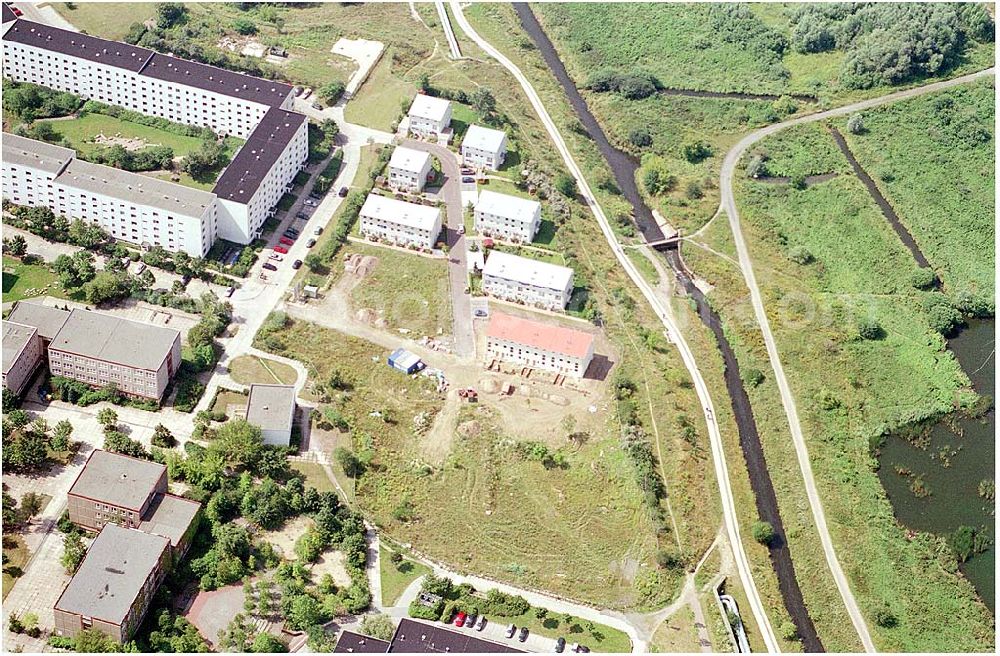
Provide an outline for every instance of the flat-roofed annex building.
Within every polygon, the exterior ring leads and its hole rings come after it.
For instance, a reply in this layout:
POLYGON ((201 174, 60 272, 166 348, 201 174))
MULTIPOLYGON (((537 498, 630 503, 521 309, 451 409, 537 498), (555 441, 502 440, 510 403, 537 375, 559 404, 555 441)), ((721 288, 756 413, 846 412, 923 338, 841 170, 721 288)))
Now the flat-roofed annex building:
POLYGON ((483 269, 482 289, 488 295, 505 300, 523 303, 548 310, 564 310, 572 294, 574 271, 570 268, 498 251, 492 249, 483 269))
POLYGON ((532 200, 487 190, 480 192, 474 211, 475 228, 482 235, 505 239, 510 241, 527 243, 533 240, 539 229, 541 220, 541 203, 532 200))
POLYGON ((397 200, 372 193, 368 196, 359 213, 361 235, 381 240, 400 246, 433 249, 442 228, 441 210, 435 207, 420 205, 397 200))
POLYGON ((250 388, 246 414, 246 421, 260 427, 264 444, 287 447, 290 443, 296 405, 295 386, 282 385, 252 384, 250 388))
POLYGON ((18 396, 22 393, 43 360, 43 345, 37 329, 32 326, 22 324, 11 321, 4 321, 2 325, 3 374, 3 386, 18 396))
POLYGON ((507 137, 505 132, 476 125, 471 125, 467 130, 461 145, 461 151, 463 163, 469 166, 494 170, 499 170, 505 159, 507 147, 507 137))
POLYGON ((170 559, 169 539, 164 537, 108 523, 94 541, 79 568, 63 591, 53 609, 55 632, 60 635, 72 637, 88 628, 102 632, 117 642, 125 642, 129 640, 147 612, 152 598, 169 567, 170 559))
POLYGON ((427 152, 401 146, 397 146, 393 151, 387 166, 389 185, 395 188, 418 192, 422 191, 432 168, 431 154, 427 152))
POLYGON ((49 368, 52 375, 65 377, 98 387, 114 384, 124 394, 160 401, 170 381, 180 366, 181 360, 180 332, 173 329, 132 321, 97 312, 74 309, 48 347, 49 368))
POLYGON ((450 125, 452 113, 451 104, 448 100, 418 93, 415 97, 408 112, 409 124, 409 132, 423 136, 443 133, 450 125))
POLYGON ((582 331, 494 312, 490 319, 487 331, 487 359, 495 359, 579 378, 584 376, 594 354, 594 336, 582 331))
POLYGON ((8 316, 8 320, 31 326, 37 329, 43 345, 46 349, 52 340, 65 323, 71 312, 57 307, 46 305, 40 302, 23 300, 16 303, 8 316))
POLYGON ((67 494, 67 507, 70 520, 75 524, 89 531, 100 531, 106 524, 110 523, 129 528, 138 528, 157 495, 167 494, 167 471, 164 465, 150 461, 101 450, 94 450, 67 494))

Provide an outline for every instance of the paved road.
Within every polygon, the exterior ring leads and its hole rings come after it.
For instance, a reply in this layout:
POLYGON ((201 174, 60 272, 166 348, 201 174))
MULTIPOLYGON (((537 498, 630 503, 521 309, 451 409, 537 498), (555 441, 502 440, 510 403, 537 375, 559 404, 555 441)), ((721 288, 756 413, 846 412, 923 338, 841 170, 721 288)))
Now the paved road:
POLYGON ((466 35, 488 54, 498 60, 517 79, 577 182, 582 195, 597 220, 606 239, 621 266, 640 290, 667 330, 670 341, 675 344, 693 381, 702 406, 709 433, 717 482, 719 486, 725 523, 743 587, 748 597, 751 610, 769 652, 779 652, 777 640, 752 577, 750 564, 743 547, 721 436, 715 418, 714 406, 706 384, 687 342, 653 289, 641 275, 618 242, 602 209, 596 201, 588 183, 535 90, 518 67, 478 35, 465 18, 460 5, 456 0, 452 0, 452 10, 457 22, 466 35))
POLYGON ((766 137, 793 126, 820 121, 911 98, 956 86, 994 75, 995 69, 990 69, 956 78, 894 93, 769 126, 746 136, 731 149, 724 160, 721 172, 721 208, 728 216, 735 242, 740 266, 751 295, 751 300, 756 318, 761 330, 789 424, 794 447, 805 485, 810 506, 827 562, 852 621, 865 650, 869 652, 876 651, 868 627, 855 599, 836 555, 817 488, 797 411, 796 403, 785 374, 756 279, 748 249, 742 230, 733 190, 733 180, 738 163, 746 150, 766 137))
POLYGON ((447 13, 443 0, 435 0, 436 9, 444 30, 446 38, 452 58, 459 60, 462 56, 457 40, 455 36, 449 19, 447 13))
POLYGON ((465 292, 468 283, 467 262, 467 238, 459 230, 464 224, 464 207, 462 201, 460 165, 456 154, 445 147, 434 143, 407 138, 402 145, 414 149, 431 153, 440 161, 445 179, 441 192, 447 207, 446 242, 449 248, 449 281, 451 289, 455 353, 461 357, 471 359, 475 357, 475 342, 471 304, 471 295, 465 292))

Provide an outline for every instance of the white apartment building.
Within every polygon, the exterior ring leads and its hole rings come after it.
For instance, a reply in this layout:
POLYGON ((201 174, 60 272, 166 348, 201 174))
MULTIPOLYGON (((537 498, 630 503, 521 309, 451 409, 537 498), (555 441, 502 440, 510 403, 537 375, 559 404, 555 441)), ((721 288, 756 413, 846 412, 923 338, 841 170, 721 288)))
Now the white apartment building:
POLYGON ((213 190, 218 199, 218 236, 236 243, 247 244, 260 235, 265 221, 273 214, 280 199, 292 186, 292 181, 308 158, 308 130, 307 119, 304 115, 279 109, 270 109, 219 178, 213 190))
POLYGON ((432 168, 432 162, 430 153, 397 145, 393 152, 388 163, 388 181, 391 187, 414 192, 422 192, 432 168))
POLYGON ((536 201, 490 191, 481 191, 474 209, 475 229, 482 235, 518 242, 531 242, 538 231, 540 224, 541 204, 536 201))
POLYGON ((9 321, 4 321, 2 334, 3 386, 19 396, 43 360, 43 346, 38 331, 35 327, 9 321))
POLYGON ((494 312, 491 316, 487 331, 487 362, 494 359, 579 378, 583 377, 593 357, 594 351, 594 336, 589 333, 494 312))
POLYGON ((410 133, 425 136, 444 132, 450 125, 452 113, 450 101, 440 98, 418 93, 415 98, 408 112, 410 133))
POLYGON ((359 213, 361 234, 367 237, 386 241, 396 245, 409 247, 413 246, 428 250, 433 248, 442 229, 441 211, 435 207, 413 204, 370 193, 359 213))
POLYGON ((182 251, 194 257, 204 256, 211 247, 216 235, 215 195, 211 193, 126 171, 77 159, 73 150, 5 133, 2 148, 2 196, 19 205, 48 206, 57 214, 98 224, 116 239, 148 247, 159 245, 170 251, 182 251))
POLYGON ((492 250, 487 258, 482 276, 482 288, 485 294, 508 301, 518 302, 553 311, 561 311, 565 308, 572 294, 574 271, 570 268, 527 258, 495 250, 492 250))
MULTIPOLYGON (((69 217, 96 220, 117 238, 140 244, 146 243, 199 256, 206 254, 217 236, 244 245, 254 240, 308 157, 307 117, 292 111, 292 86, 161 54, 142 48, 98 38, 4 15, 4 75, 13 80, 34 83, 180 123, 205 126, 222 135, 232 134, 246 140, 210 194, 144 176, 140 194, 140 182, 121 171, 113 175, 74 158, 67 158, 72 180, 65 179, 61 199, 55 188, 35 189, 37 175, 52 183, 53 171, 46 169, 27 171, 8 167, 5 134, 4 157, 4 195, 17 204, 46 204, 69 217), (30 202, 20 202, 8 193, 24 198, 30 197, 30 202)), ((52 168, 63 155, 45 149, 47 167, 52 168)))
POLYGON ((50 373, 98 387, 114 383, 123 394, 157 400, 161 399, 171 379, 181 365, 181 343, 179 331, 159 326, 136 322, 97 312, 73 309, 65 323, 49 344, 48 353, 50 373))
POLYGON ((476 125, 471 125, 468 129, 462 142, 461 149, 462 158, 465 165, 493 170, 498 170, 504 161, 507 147, 507 137, 505 132, 476 125))

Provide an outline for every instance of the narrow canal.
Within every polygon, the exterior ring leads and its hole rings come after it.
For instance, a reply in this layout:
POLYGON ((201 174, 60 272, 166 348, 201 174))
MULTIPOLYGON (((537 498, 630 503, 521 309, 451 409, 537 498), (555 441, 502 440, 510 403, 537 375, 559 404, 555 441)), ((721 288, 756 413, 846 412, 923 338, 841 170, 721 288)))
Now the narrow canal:
MULTIPOLYGON (((770 549, 770 558, 777 577, 785 606, 807 651, 817 652, 825 651, 804 603, 796 577, 774 491, 748 397, 742 383, 735 355, 723 332, 720 318, 711 308, 702 294, 693 283, 676 248, 660 251, 680 283, 696 303, 699 317, 714 335, 725 364, 725 381, 738 428, 741 447, 747 466, 759 516, 774 527, 776 537, 770 549)), ((625 199, 631 204, 637 226, 647 242, 662 240, 664 236, 642 198, 635 182, 635 173, 639 164, 635 159, 612 146, 564 67, 554 47, 527 4, 515 2, 514 7, 524 29, 534 42, 546 63, 561 85, 578 117, 606 160, 625 199)))

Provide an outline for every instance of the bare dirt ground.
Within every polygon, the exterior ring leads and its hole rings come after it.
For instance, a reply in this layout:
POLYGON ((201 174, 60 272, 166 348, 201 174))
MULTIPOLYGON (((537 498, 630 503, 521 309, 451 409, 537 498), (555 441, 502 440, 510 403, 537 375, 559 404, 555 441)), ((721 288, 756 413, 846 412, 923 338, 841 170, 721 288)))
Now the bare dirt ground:
POLYGON ((351 578, 346 568, 346 556, 343 552, 337 551, 327 551, 322 554, 320 558, 313 566, 311 572, 313 581, 318 582, 325 574, 329 573, 337 587, 347 587, 351 585, 351 578))
POLYGON ((121 137, 120 133, 110 137, 100 133, 94 137, 93 142, 96 144, 110 146, 121 145, 128 151, 132 152, 141 150, 149 146, 158 146, 162 144, 149 144, 145 139, 121 137))
POLYGON ((279 529, 262 533, 260 537, 271 544, 286 558, 291 559, 295 558, 294 546, 299 537, 313 524, 313 520, 305 516, 300 516, 288 521, 279 529))
POLYGON ((331 53, 336 54, 354 60, 359 66, 346 84, 346 92, 351 95, 357 92, 369 74, 371 70, 381 57, 385 47, 382 42, 362 39, 353 40, 341 38, 331 49, 331 53))

